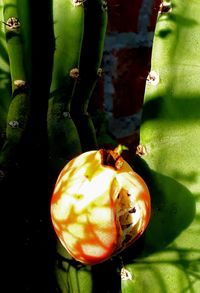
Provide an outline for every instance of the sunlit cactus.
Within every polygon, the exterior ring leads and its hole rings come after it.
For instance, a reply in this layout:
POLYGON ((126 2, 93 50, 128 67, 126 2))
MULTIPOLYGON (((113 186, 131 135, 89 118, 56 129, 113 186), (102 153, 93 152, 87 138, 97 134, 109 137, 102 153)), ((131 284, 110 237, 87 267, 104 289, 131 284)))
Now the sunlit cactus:
POLYGON ((101 78, 103 71, 101 67, 103 54, 104 44, 105 35, 107 26, 107 6, 105 1, 99 0, 95 1, 87 0, 84 4, 84 29, 83 40, 81 50, 80 62, 79 71, 79 76, 78 81, 75 88, 71 105, 71 113, 77 128, 80 138, 81 145, 82 147, 82 151, 85 151, 98 148, 96 134, 92 120, 88 111, 88 107, 90 100, 92 94, 96 84, 98 78, 101 78))
MULTIPOLYGON (((10 77, 11 81, 10 90, 11 99, 8 109, 4 141, 0 153, 0 169, 2 169, 2 174, 7 171, 10 165, 15 165, 14 163, 17 159, 17 154, 25 132, 26 130, 30 112, 30 95, 29 80, 27 64, 27 56, 25 51, 26 45, 24 45, 25 40, 23 38, 24 36, 22 30, 25 29, 28 32, 30 28, 28 22, 26 23, 23 18, 20 18, 19 7, 18 1, 14 0, 2 0, 3 8, 3 18, 2 25, 4 25, 3 33, 5 34, 7 54, 9 59, 10 77), (22 25, 23 29, 21 29, 22 25)), ((26 16, 29 16, 29 7, 25 3, 24 9, 26 9, 26 16)), ((1 99, 5 100, 4 95, 1 99)), ((8 104, 8 100, 4 103, 8 104)))
MULTIPOLYGON (((3 234, 6 244, 11 243, 12 247, 9 252, 12 258, 12 264, 21 263, 14 260, 16 255, 26 259, 22 275, 24 287, 17 290, 14 282, 16 292, 109 293, 200 292, 199 263, 200 255, 199 242, 199 214, 200 158, 199 153, 200 135, 199 62, 200 56, 199 23, 200 3, 196 0, 182 0, 162 1, 158 12, 152 52, 151 69, 147 77, 140 129, 140 141, 134 159, 129 168, 115 151, 102 149, 98 149, 95 127, 89 113, 89 104, 98 79, 102 73, 102 62, 108 15, 106 0, 53 0, 37 2, 24 0, 0 0, 0 193, 6 203, 1 205, 6 208, 12 223, 12 230, 8 229, 8 236, 3 234), (139 204, 135 206, 136 189, 137 185, 131 176, 132 169, 140 175, 149 191, 147 199, 152 201, 142 213, 138 212, 144 194, 143 189, 139 188, 139 204), (106 227, 106 237, 111 238, 108 253, 97 261, 96 247, 105 249, 105 242, 99 235, 99 226, 103 232, 106 227), (17 237, 13 237, 13 223, 18 234, 22 230, 26 235, 22 249, 26 257, 22 257, 16 248, 17 237), (87 246, 87 258, 77 254, 95 239, 101 246, 87 246), (39 46, 42 37, 49 41, 44 50, 39 46), (66 232, 64 221, 68 221, 71 226, 70 234, 66 232), (137 227, 135 236, 132 233, 132 225, 137 222, 137 227), (52 64, 39 63, 43 57, 52 64), (146 219, 145 226, 140 225, 142 216, 146 219), (76 219, 82 220, 78 231, 76 219), (129 207, 124 208, 123 202, 124 197, 129 207), (78 234, 82 228, 84 232, 82 239, 78 234), (64 246, 57 240, 64 239, 64 246), (50 208, 53 191, 54 197, 50 208), (110 229, 110 218, 113 224, 110 229), (46 90, 40 89, 41 84, 46 90), (5 177, 11 171, 12 175, 5 177), (53 229, 53 222, 57 235, 53 229), (41 119, 44 125, 40 125, 41 119), (20 167, 18 163, 22 159, 20 167), (51 224, 51 212, 53 220, 51 224)), ((17 271, 12 268, 10 276, 17 271)))
POLYGON ((199 225, 199 212, 200 160, 199 154, 200 134, 200 123, 199 74, 200 46, 199 39, 200 25, 199 21, 200 3, 196 1, 174 1, 162 1, 158 15, 153 44, 151 70, 147 78, 146 88, 140 132, 140 145, 138 149, 138 158, 135 163, 139 172, 148 184, 152 198, 152 215, 149 227, 145 235, 144 240, 134 263, 128 259, 124 260, 125 268, 132 274, 133 280, 122 280, 123 292, 154 292, 198 292, 200 288, 199 274, 200 270, 199 264, 200 254, 199 246, 200 240, 198 229, 199 225))
POLYGON ((63 166, 65 162, 74 156, 81 153, 81 146, 77 130, 70 113, 70 105, 75 85, 79 76, 79 67, 80 53, 83 35, 84 25, 84 7, 77 2, 70 0, 53 0, 53 24, 55 43, 55 47, 53 61, 52 80, 51 82, 47 121, 48 130, 49 158, 50 166, 55 173, 59 171, 63 166))

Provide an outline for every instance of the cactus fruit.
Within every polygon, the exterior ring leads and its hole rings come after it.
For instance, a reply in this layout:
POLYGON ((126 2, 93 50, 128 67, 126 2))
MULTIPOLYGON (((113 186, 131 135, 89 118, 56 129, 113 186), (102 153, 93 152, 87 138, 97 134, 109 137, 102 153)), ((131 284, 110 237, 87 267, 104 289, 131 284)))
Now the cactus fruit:
POLYGON ((200 167, 200 158, 198 149, 200 142, 200 123, 199 74, 200 46, 199 39, 200 25, 199 21, 200 1, 189 1, 175 0, 162 2, 158 16, 153 43, 151 71, 147 79, 144 101, 140 133, 140 155, 135 162, 135 169, 146 181, 150 191, 152 202, 152 214, 150 222, 142 243, 143 247, 134 262, 131 263, 130 255, 124 260, 125 268, 132 273, 133 280, 126 280, 122 282, 123 292, 200 292, 200 286, 200 251, 199 247, 200 241, 199 227, 200 223, 199 205, 200 167))
MULTIPOLYGON (((200 5, 198 0, 169 0, 161 2, 153 43, 151 70, 147 78, 140 133, 140 143, 134 163, 134 170, 114 151, 97 150, 95 132, 87 111, 101 61, 107 19, 106 0, 54 0, 38 5, 26 0, 0 0, 1 23, 0 39, 0 181, 4 176, 4 169, 12 162, 16 163, 18 150, 23 157, 24 144, 30 146, 29 138, 35 143, 27 163, 24 169, 15 176, 15 171, 1 186, 2 198, 8 201, 3 206, 13 207, 14 213, 10 211, 9 218, 21 229, 21 216, 26 221, 26 232, 32 237, 27 237, 24 248, 26 261, 23 273, 23 287, 17 291, 50 292, 82 292, 86 293, 97 292, 182 292, 200 292, 199 210, 200 160, 198 149, 200 143, 199 110, 200 106, 199 93, 199 33, 200 29, 199 20, 200 5), (42 151, 39 174, 29 162, 35 157, 35 146, 41 143, 34 131, 29 133, 27 141, 26 133, 30 112, 37 116, 41 98, 43 103, 41 115, 47 125, 44 135, 48 132, 50 172, 53 178, 63 168, 57 181, 51 201, 51 216, 55 230, 63 245, 54 246, 54 230, 52 244, 46 229, 49 224, 49 212, 47 202, 53 182, 47 187, 43 176, 46 169, 46 162, 42 151), (50 90, 38 91, 37 81, 43 73, 49 75, 48 66, 39 63, 37 56, 38 36, 48 35, 52 26, 54 30, 55 47, 50 92, 47 114, 47 101, 41 93, 50 90), (55 288, 52 288, 51 277, 56 273, 55 288), (42 272, 46 270, 52 270, 46 279, 42 272), (29 5, 35 9, 30 20, 29 16, 30 10, 29 5), (32 200, 37 192, 40 202, 32 200), (32 47, 34 51, 34 58, 30 57, 32 47), (146 197, 140 199, 142 189, 146 197), (53 23, 49 12, 52 7, 53 23), (38 94, 38 98, 32 96, 33 91, 38 94), (35 47, 30 44, 35 41, 35 47)), ((12 233, 8 230, 6 244, 13 243, 12 233)), ((18 263, 13 259, 16 254, 12 254, 12 263, 18 263)), ((41 54, 48 53, 46 48, 41 54)))
POLYGON ((58 237, 63 245, 72 256, 77 260, 83 263, 92 265, 102 262, 114 255, 120 252, 130 245, 143 234, 149 222, 151 208, 149 191, 143 179, 136 173, 132 169, 124 159, 120 156, 121 146, 118 146, 114 151, 101 149, 97 151, 88 151, 75 158, 68 163, 61 172, 57 181, 53 194, 51 204, 51 215, 53 225, 58 237))

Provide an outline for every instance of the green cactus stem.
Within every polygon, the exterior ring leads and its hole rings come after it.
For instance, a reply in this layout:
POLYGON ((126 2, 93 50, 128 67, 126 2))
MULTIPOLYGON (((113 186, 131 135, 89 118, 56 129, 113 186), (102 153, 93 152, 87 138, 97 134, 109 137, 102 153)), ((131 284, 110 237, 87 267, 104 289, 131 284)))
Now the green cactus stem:
MULTIPOLYGON (((49 167, 51 176, 56 178, 66 162, 82 152, 79 136, 73 120, 70 115, 70 105, 75 85, 79 76, 79 67, 80 53, 83 35, 84 25, 84 10, 83 5, 85 1, 65 0, 53 0, 53 13, 55 45, 52 76, 48 106, 47 122, 48 130, 49 158, 49 167)), ((55 279, 57 290, 64 293, 71 292, 92 292, 87 290, 91 287, 91 280, 90 271, 84 267, 82 268, 69 256, 67 252, 62 246, 58 240, 55 248, 56 252, 54 272, 55 270, 55 279)))
MULTIPOLYGON (((54 166, 58 172, 66 161, 85 150, 87 145, 90 149, 97 147, 95 135, 92 122, 87 113, 88 103, 98 77, 98 72, 102 59, 104 40, 106 25, 106 11, 102 1, 93 1, 73 1, 74 5, 70 2, 65 1, 63 4, 59 1, 54 1, 53 14, 54 12, 54 28, 56 45, 51 90, 51 97, 49 101, 48 120, 48 129, 50 149, 50 155, 54 166), (73 115, 71 120, 70 113, 73 115)), ((78 292, 91 293, 94 285, 92 278, 93 273, 90 266, 83 265, 72 259, 58 241, 57 246, 57 255, 55 265, 55 270, 57 287, 64 293, 71 292, 78 292)))
MULTIPOLYGON (((4 6, 3 11, 4 19, 3 23, 5 27, 5 31, 7 44, 7 49, 9 60, 10 71, 12 87, 12 100, 9 106, 7 117, 6 136, 5 142, 2 148, 0 155, 0 163, 1 167, 7 169, 8 165, 13 161, 16 156, 17 151, 22 139, 26 129, 29 117, 30 107, 30 96, 29 91, 28 80, 24 55, 25 54, 23 41, 23 35, 21 32, 21 26, 23 25, 19 17, 19 5, 18 1, 14 0, 4 0, 3 3, 4 6)), ((28 8, 26 4, 24 9, 28 8)), ((28 32, 28 26, 27 29, 28 32)))
POLYGON ((92 120, 88 112, 88 107, 90 99, 96 84, 98 78, 101 77, 102 73, 101 65, 102 61, 104 42, 107 24, 107 8, 106 1, 98 0, 87 0, 84 5, 84 30, 83 41, 81 50, 81 54, 79 72, 80 76, 76 85, 71 105, 71 111, 72 117, 77 127, 81 142, 82 150, 85 151, 97 148, 97 144, 96 133, 93 124, 92 120))
POLYGON ((158 17, 153 44, 151 71, 147 79, 140 134, 140 146, 138 152, 141 156, 135 160, 135 168, 146 181, 149 187, 152 200, 152 214, 149 226, 137 250, 136 256, 132 256, 132 264, 130 250, 124 258, 125 267, 132 275, 132 280, 124 280, 122 284, 123 292, 200 292, 200 235, 199 231, 200 219, 200 198, 199 194, 200 178, 200 158, 199 154, 200 136, 200 108, 199 89, 200 77, 199 73, 200 51, 200 44, 199 40, 200 26, 199 18, 200 10, 200 1, 176 0, 162 3, 158 17))
POLYGON ((62 245, 58 241, 57 250, 57 257, 55 269, 55 274, 57 286, 56 290, 61 290, 57 292, 61 292, 64 293, 73 292, 88 293, 92 293, 93 282, 92 280, 91 271, 91 267, 89 266, 82 265, 82 264, 74 260, 66 251, 62 245))
MULTIPOLYGON (((5 33, 5 26, 2 22, 0 25, 0 53, 1 51, 0 58, 0 118, 1 116, 0 123, 0 149, 4 143, 6 135, 7 114, 10 102, 11 102, 11 91, 12 93, 11 87, 10 74, 9 61, 8 57, 6 40, 5 33)), ((0 20, 3 20, 3 5, 2 0, 0 0, 0 20)))
POLYGON ((70 105, 74 87, 79 75, 79 67, 80 51, 82 40, 84 24, 84 20, 83 1, 65 0, 53 0, 53 16, 54 26, 55 46, 53 68, 52 79, 50 91, 50 96, 48 108, 48 115, 47 119, 48 129, 49 151, 49 157, 50 167, 55 174, 58 175, 58 173, 65 163, 73 157, 81 153, 81 147, 79 137, 74 123, 70 115, 70 105))

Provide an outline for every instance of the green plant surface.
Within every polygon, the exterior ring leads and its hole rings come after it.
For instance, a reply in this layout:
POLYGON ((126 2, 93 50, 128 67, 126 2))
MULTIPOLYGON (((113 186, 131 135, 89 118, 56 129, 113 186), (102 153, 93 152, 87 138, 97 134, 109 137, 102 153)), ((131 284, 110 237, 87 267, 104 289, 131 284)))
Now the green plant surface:
MULTIPOLYGON (((6 50, 8 55, 11 86, 11 98, 8 98, 8 95, 3 96, 3 100, 7 99, 6 103, 7 107, 6 120, 5 140, 2 146, 0 157, 0 164, 3 169, 7 169, 11 165, 16 158, 18 150, 20 144, 27 126, 30 112, 30 93, 28 84, 29 80, 26 67, 26 57, 25 49, 23 44, 25 41, 21 27, 24 27, 24 31, 29 32, 29 25, 21 16, 19 12, 20 8, 19 4, 23 5, 23 1, 9 0, 5 0, 2 2, 3 6, 3 19, 4 31, 6 42, 6 50)), ((25 4, 24 8, 27 16, 29 15, 28 6, 25 4)), ((7 95, 8 93, 8 86, 7 88, 7 95)), ((3 55, 5 57, 5 51, 3 55)))
POLYGON ((93 92, 98 78, 102 77, 102 70, 101 66, 103 54, 105 36, 106 32, 107 24, 107 6, 105 1, 99 0, 87 0, 84 5, 84 29, 83 40, 81 50, 79 72, 80 73, 78 81, 75 88, 71 105, 71 111, 72 117, 76 125, 80 138, 82 149, 82 151, 85 151, 93 149, 97 149, 98 145, 96 135, 96 131, 94 127, 93 122, 88 111, 88 106, 93 92))
MULTIPOLYGON (((150 190, 152 205, 151 221, 144 235, 122 253, 98 265, 86 266, 74 260, 58 242, 50 222, 49 207, 52 188, 58 173, 67 161, 88 148, 96 147, 96 139, 93 127, 87 114, 88 106, 97 78, 97 72, 100 67, 107 20, 106 1, 94 0, 83 1, 61 0, 44 1, 40 5, 36 1, 18 0, 0 0, 0 15, 2 22, 0 28, 0 164, 6 166, 11 159, 17 164, 16 150, 20 151, 23 162, 17 173, 13 168, 10 178, 0 186, 0 192, 4 201, 2 206, 6 207, 12 227, 3 235, 8 249, 9 277, 13 280, 15 274, 19 273, 22 283, 19 292, 105 293, 172 293, 196 293, 200 291, 200 250, 199 246, 200 202, 200 160, 198 148, 200 141, 199 59, 200 3, 196 0, 173 0, 169 5, 169 10, 165 9, 158 16, 154 38, 151 67, 152 71, 147 80, 144 101, 140 133, 140 143, 143 147, 143 154, 136 156, 133 167, 145 180, 150 190), (17 33, 7 33, 7 20, 9 16, 19 18, 21 26, 17 33), (16 91, 14 80, 30 81, 31 91, 31 105, 28 91, 16 91), (30 111, 32 115, 30 133, 25 137, 30 111), (21 120, 23 127, 12 127, 18 125, 9 122, 21 120), (22 263, 22 270, 16 270, 15 266, 22 263), (13 226, 18 233, 16 238, 13 237, 13 226), (28 147, 24 153, 24 136, 28 147), (86 124, 82 123, 81 116, 86 117, 86 124), (23 233, 22 246, 19 232, 23 233), (50 39, 53 27, 54 40, 50 39)), ((14 282, 14 293, 18 284, 14 282)), ((13 284, 8 284, 7 291, 13 284)))
POLYGON ((62 245, 58 241, 57 248, 57 252, 58 254, 56 262, 55 273, 57 286, 57 290, 61 290, 58 292, 66 293, 71 292, 84 293, 88 293, 92 292, 92 283, 91 266, 87 266, 83 265, 82 264, 75 261, 66 251, 62 245))
MULTIPOLYGON (((55 45, 54 58, 50 98, 48 106, 48 133, 50 164, 52 172, 57 175, 66 162, 86 149, 93 149, 97 147, 94 127, 91 118, 87 115, 88 104, 97 81, 98 75, 98 70, 101 64, 107 21, 107 13, 102 1, 87 1, 80 5, 74 6, 72 1, 59 1, 53 0, 53 10, 55 45), (75 78, 69 75, 72 69, 77 69, 75 78)), ((91 266, 86 266, 79 263, 70 257, 66 250, 65 250, 58 241, 56 248, 55 274, 57 287, 62 293, 72 292, 76 293, 91 293, 94 287, 93 274, 91 266)))
POLYGON ((48 126, 49 154, 50 169, 57 174, 68 160, 81 153, 81 146, 77 130, 70 114, 70 105, 73 92, 79 73, 79 67, 80 53, 84 27, 84 10, 83 5, 76 6, 72 0, 54 0, 52 5, 53 17, 53 24, 55 43, 55 47, 53 60, 52 77, 50 89, 50 96, 48 106, 47 124, 48 126))
POLYGON ((134 245, 124 256, 125 268, 131 272, 132 280, 122 281, 122 292, 175 292, 179 293, 186 292, 200 292, 200 235, 199 231, 200 219, 200 195, 199 191, 200 181, 200 159, 199 155, 200 133, 200 122, 199 76, 200 44, 199 39, 200 23, 199 19, 200 7, 199 1, 186 1, 173 0, 170 4, 169 11, 162 10, 158 16, 153 44, 151 72, 147 79, 140 133, 140 143, 143 147, 143 154, 135 159, 135 170, 143 176, 149 187, 152 200, 152 211, 151 220, 146 232, 133 253, 134 245), (133 255, 133 260, 131 264, 131 251, 133 255))
MULTIPOLYGON (((10 75, 10 71, 8 55, 6 42, 5 33, 5 25, 2 23, 0 23, 0 53, 1 51, 0 58, 0 118, 1 116, 0 123, 0 146, 1 148, 3 144, 5 139, 6 125, 7 113, 8 109, 11 99, 11 90, 10 75)), ((1 0, 0 3, 0 19, 3 20, 3 1, 1 0)))

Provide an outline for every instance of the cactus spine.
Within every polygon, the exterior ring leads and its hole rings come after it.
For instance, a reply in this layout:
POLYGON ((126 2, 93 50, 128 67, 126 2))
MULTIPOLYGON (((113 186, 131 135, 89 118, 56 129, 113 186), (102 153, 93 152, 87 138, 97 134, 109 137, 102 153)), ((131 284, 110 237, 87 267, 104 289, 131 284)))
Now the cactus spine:
POLYGON ((199 94, 199 62, 200 58, 199 41, 199 34, 200 28, 199 21, 200 3, 196 1, 185 1, 176 0, 172 1, 163 1, 160 6, 153 44, 151 71, 147 79, 140 134, 140 148, 144 148, 140 158, 137 158, 135 163, 139 172, 145 179, 149 187, 152 198, 152 216, 149 227, 138 250, 137 259, 131 264, 131 255, 124 260, 126 269, 132 273, 133 279, 123 281, 123 292, 198 292, 200 288, 199 274, 200 270, 199 264, 200 254, 199 245, 200 241, 198 229, 199 225, 199 210, 200 160, 198 149, 200 143, 199 110, 200 105, 199 94))
MULTIPOLYGON (((28 79, 25 56, 25 49, 24 45, 23 34, 21 30, 21 26, 25 25, 26 27, 27 23, 21 23, 19 12, 19 2, 15 0, 4 0, 3 3, 4 6, 3 11, 4 20, 3 23, 5 26, 5 32, 7 44, 7 49, 9 60, 10 71, 11 79, 11 84, 12 100, 10 103, 7 116, 6 134, 6 138, 0 154, 0 164, 2 168, 6 170, 13 161, 18 151, 18 148, 23 138, 27 125, 29 117, 30 109, 30 95, 29 90, 28 79)), ((28 14, 28 7, 29 6, 25 5, 25 9, 27 9, 27 16, 28 14)), ((29 29, 27 26, 27 32, 29 29)))

